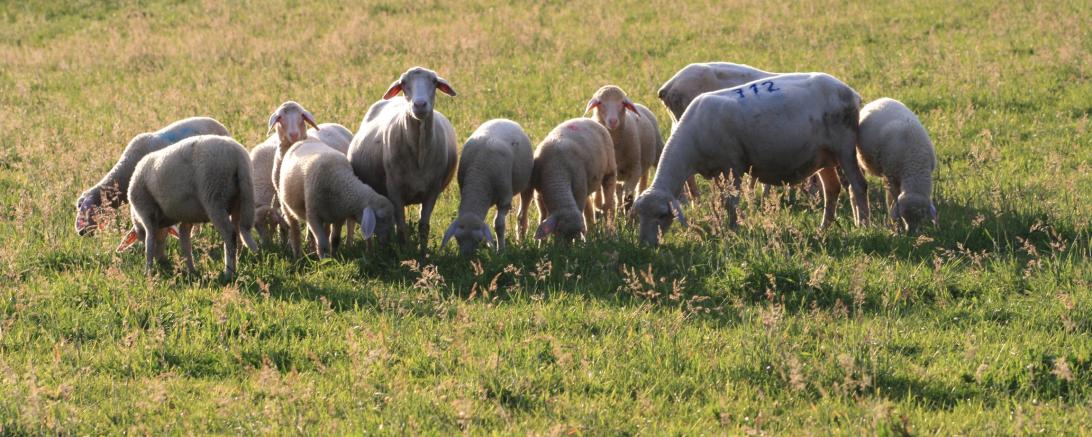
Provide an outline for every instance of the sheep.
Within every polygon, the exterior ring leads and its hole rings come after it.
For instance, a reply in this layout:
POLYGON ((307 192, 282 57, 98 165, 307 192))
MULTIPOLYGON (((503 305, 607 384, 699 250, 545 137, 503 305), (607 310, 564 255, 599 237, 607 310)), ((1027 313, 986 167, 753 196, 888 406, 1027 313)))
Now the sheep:
POLYGON ((819 170, 825 195, 824 229, 833 222, 840 186, 835 166, 840 166, 849 181, 856 222, 860 225, 867 224, 867 186, 855 156, 860 98, 856 91, 833 77, 820 73, 795 73, 761 79, 742 86, 700 95, 689 106, 670 137, 651 186, 635 202, 630 214, 640 216, 639 234, 643 243, 658 245, 659 233, 668 230, 673 215, 683 224, 685 219, 676 199, 685 180, 696 172, 708 178, 725 174, 729 175, 735 190, 725 198, 730 226, 735 226, 741 176, 746 172, 765 184, 795 183, 819 170))
POLYGON ((437 200, 454 176, 457 160, 457 148, 454 128, 443 114, 433 109, 436 89, 453 97, 457 94, 449 83, 430 70, 414 66, 393 82, 381 99, 369 108, 350 146, 349 160, 357 177, 390 200, 394 206, 395 220, 399 240, 404 242, 406 237, 405 205, 422 204, 418 226, 422 254, 426 250, 430 226, 430 218, 437 200), (400 93, 404 93, 405 99, 390 100, 400 93))
POLYGON ((224 240, 225 276, 231 277, 235 274, 238 237, 253 251, 259 250, 250 235, 254 217, 254 193, 248 152, 229 136, 201 135, 188 138, 166 148, 148 155, 137 164, 128 191, 133 227, 116 250, 123 251, 141 238, 146 246, 146 272, 151 272, 153 257, 164 263, 163 242, 168 227, 179 224, 178 234, 188 271, 194 272, 192 253, 191 232, 194 223, 211 222, 224 240))
MULTIPOLYGON (((553 129, 536 149, 533 166, 531 186, 538 194, 536 199, 542 220, 534 238, 541 240, 552 234, 566 242, 583 237, 589 225, 594 224, 594 214, 591 195, 598 190, 604 199, 603 207, 608 227, 613 225, 614 196, 617 173, 610 133, 600 123, 587 118, 579 118, 565 121, 553 129)), ((526 208, 521 208, 520 217, 521 227, 525 227, 527 219, 526 208)), ((529 201, 531 189, 524 191, 522 201, 529 201)))
POLYGON ((859 162, 866 172, 884 178, 886 187, 886 202, 890 210, 890 217, 900 229, 914 233, 926 219, 937 225, 937 212, 931 198, 932 188, 932 173, 936 165, 935 150, 927 132, 914 113, 898 100, 882 98, 868 104, 861 109, 859 125, 860 129, 857 156, 859 162))
POLYGON ((148 154, 162 149, 183 139, 197 135, 208 134, 230 136, 229 131, 219 122, 209 117, 192 117, 174 122, 157 131, 138 134, 132 138, 122 153, 121 157, 109 172, 94 186, 82 193, 76 203, 77 214, 74 227, 80 236, 92 235, 97 228, 102 226, 97 217, 104 207, 117 208, 128 201, 127 194, 131 177, 139 161, 148 154))
MULTIPOLYGON (((275 202, 276 188, 273 179, 273 168, 281 141, 280 134, 274 133, 263 142, 253 147, 250 152, 255 191, 255 226, 263 245, 271 245, 273 232, 280 229, 283 244, 287 235, 287 225, 280 213, 279 202, 275 202)), ((307 138, 319 139, 335 150, 345 154, 352 137, 352 132, 338 123, 322 123, 305 131, 307 138)), ((351 232, 349 238, 351 243, 351 232)))
MULTIPOLYGON (((518 123, 504 119, 495 119, 482 124, 467 140, 462 149, 457 175, 460 192, 458 215, 445 232, 441 246, 445 246, 452 236, 457 240, 462 256, 468 256, 474 252, 483 239, 493 243, 493 236, 483 220, 490 207, 496 204, 497 210, 494 222, 497 250, 503 250, 505 246, 505 220, 514 195, 522 193, 529 187, 532 174, 533 159, 530 139, 518 123)), ((531 196, 523 196, 521 204, 521 214, 525 214, 531 196)), ((526 230, 526 223, 521 223, 518 234, 521 238, 526 230)))
POLYGON ((391 202, 360 181, 355 175, 346 157, 320 140, 308 138, 294 144, 285 155, 278 185, 283 215, 288 223, 290 244, 296 257, 300 255, 300 240, 299 221, 305 222, 311 234, 315 237, 317 254, 320 259, 329 255, 339 244, 341 227, 346 220, 359 220, 361 233, 365 241, 377 232, 382 240, 389 234, 394 210, 391 202), (330 228, 331 224, 338 231, 331 235, 330 228))
POLYGON ((625 199, 638 189, 642 191, 647 188, 647 174, 649 169, 655 165, 663 146, 663 140, 655 117, 647 107, 632 102, 621 88, 613 85, 608 85, 600 88, 588 102, 585 112, 592 112, 592 118, 608 129, 611 136, 617 169, 617 179, 623 184, 618 189, 618 199, 625 199))
POLYGON ((781 74, 764 71, 747 65, 725 62, 692 63, 680 70, 670 79, 662 85, 658 91, 658 97, 668 109, 672 117, 672 122, 678 122, 682 115, 693 99, 703 93, 739 86, 753 81, 781 74))

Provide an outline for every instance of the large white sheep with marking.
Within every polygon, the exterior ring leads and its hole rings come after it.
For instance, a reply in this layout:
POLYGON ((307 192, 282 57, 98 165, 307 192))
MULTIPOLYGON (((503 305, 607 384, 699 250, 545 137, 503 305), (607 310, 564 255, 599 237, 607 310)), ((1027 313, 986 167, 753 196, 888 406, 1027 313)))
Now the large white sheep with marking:
POLYGON ((643 190, 647 188, 648 180, 647 173, 657 162, 663 146, 663 140, 655 117, 651 111, 645 106, 632 102, 622 89, 612 84, 600 88, 587 103, 586 112, 591 111, 591 117, 608 129, 611 136, 617 169, 617 180, 623 184, 618 189, 617 199, 624 200, 638 189, 643 190))
POLYGON ((796 183, 820 170, 825 196, 823 227, 829 226, 833 221, 841 187, 835 167, 840 166, 849 181, 856 223, 866 224, 868 215, 865 180, 856 159, 860 97, 853 89, 831 76, 820 73, 798 73, 774 76, 737 87, 701 95, 687 108, 668 141, 651 187, 637 199, 631 212, 640 218, 640 237, 643 242, 656 245, 661 232, 666 231, 674 215, 682 221, 682 212, 675 200, 687 178, 696 173, 709 177, 728 175, 735 189, 726 200, 730 225, 735 226, 741 176, 746 173, 766 184, 796 183))
POLYGON ((304 222, 315 239, 318 257, 323 258, 337 250, 340 243, 340 230, 346 221, 360 222, 360 231, 365 241, 377 233, 382 240, 390 233, 393 220, 393 207, 389 201, 357 178, 344 154, 315 138, 308 138, 294 144, 287 152, 282 162, 278 191, 283 215, 288 223, 289 239, 294 253, 299 257, 301 243, 299 223, 304 222))
MULTIPOLYGON (((460 192, 460 200, 457 217, 445 232, 441 245, 445 245, 450 238, 455 238, 464 257, 472 254, 483 240, 493 242, 493 237, 484 221, 489 208, 495 205, 497 209, 493 222, 498 250, 503 250, 505 246, 506 217, 512 206, 512 198, 530 188, 533 164, 533 154, 530 139, 518 123, 504 119, 495 119, 482 124, 467 140, 462 149, 457 175, 460 192)), ((526 214, 531 195, 521 195, 521 214, 526 214)), ((521 222, 518 235, 522 237, 526 230, 526 222, 521 222)))
MULTIPOLYGON (((615 202, 616 168, 610 135, 606 128, 595 121, 587 118, 579 118, 566 121, 554 128, 539 145, 535 152, 531 186, 537 193, 536 201, 542 220, 534 237, 541 240, 551 235, 562 241, 570 241, 583 237, 595 221, 592 194, 598 193, 603 196, 602 205, 608 227, 613 225, 615 202)), ((526 208, 522 208, 520 219, 521 225, 526 222, 526 208)))
POLYGON ((150 271, 153 259, 165 260, 163 249, 164 238, 169 227, 177 225, 183 253, 188 271, 194 271, 190 233, 195 223, 211 222, 224 240, 225 276, 233 276, 236 269, 236 256, 239 236, 251 250, 258 250, 250 234, 254 218, 253 190, 249 157, 246 148, 227 136, 202 135, 188 138, 164 149, 148 155, 138 163, 131 180, 128 193, 134 229, 124 238, 117 250, 121 252, 142 238, 146 246, 146 270, 150 271))
POLYGON ((677 122, 691 102, 699 95, 703 93, 739 86, 760 79, 780 74, 757 69, 748 65, 725 62, 692 63, 680 70, 671 78, 662 85, 658 91, 658 97, 668 109, 672 116, 673 122, 677 122))
POLYGON ((197 135, 219 135, 230 136, 227 130, 219 121, 206 117, 193 117, 173 122, 159 131, 142 133, 132 138, 122 153, 121 157, 109 172, 94 186, 82 193, 76 203, 77 214, 74 227, 80 236, 91 235, 101 224, 97 217, 104 207, 117 208, 128 201, 127 194, 131 177, 139 161, 149 154, 167 147, 181 140, 197 135))
POLYGON ((925 222, 937 223, 937 212, 932 200, 932 174, 936 166, 935 148, 927 132, 915 114, 901 102, 888 98, 881 98, 866 105, 860 112, 858 159, 861 165, 868 173, 884 178, 890 217, 901 229, 911 232, 916 231, 925 222))
POLYGON ((349 154, 349 160, 356 176, 392 202, 399 239, 404 242, 406 236, 405 205, 422 204, 418 226, 422 253, 427 247, 431 215, 437 200, 454 176, 457 162, 457 149, 455 131, 446 117, 434 108, 436 90, 454 97, 456 93, 449 83, 432 71, 421 67, 414 67, 403 73, 399 79, 393 82, 381 100, 370 107, 351 143, 349 154), (405 94, 405 99, 394 99, 400 93, 405 94))

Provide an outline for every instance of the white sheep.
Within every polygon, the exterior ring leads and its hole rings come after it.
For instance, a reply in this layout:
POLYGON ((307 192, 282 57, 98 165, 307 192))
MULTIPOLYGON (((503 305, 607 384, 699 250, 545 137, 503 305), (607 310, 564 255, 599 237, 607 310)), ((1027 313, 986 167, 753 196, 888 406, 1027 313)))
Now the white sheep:
POLYGON ((400 241, 406 238, 405 205, 422 204, 418 226, 422 253, 427 247, 431 215, 438 198, 454 176, 457 160, 457 149, 455 131, 446 117, 434 108, 436 89, 453 97, 457 94, 448 82, 432 71, 421 67, 413 67, 392 83, 381 99, 369 108, 350 146, 349 160, 357 177, 390 200, 394 207, 395 221, 400 241), (405 93, 405 99, 393 99, 400 93, 405 93))
MULTIPOLYGON (((273 181, 273 167, 282 141, 280 133, 274 133, 263 142, 253 147, 250 152, 255 191, 255 227, 264 246, 271 243, 273 233, 280 229, 282 244, 286 242, 287 234, 287 224, 281 215, 279 202, 275 202, 276 187, 273 181)), ((306 137, 320 140, 328 146, 345 155, 352 137, 352 132, 338 123, 323 123, 314 128, 307 129, 306 137)), ((352 238, 350 232, 349 237, 350 243, 352 238)))
MULTIPOLYGON (((533 159, 530 139, 519 124, 510 120, 496 119, 482 124, 467 140, 462 149, 457 174, 460 193, 458 216, 445 232, 441 246, 454 237, 458 243, 462 254, 467 256, 474 252, 482 240, 493 242, 493 237, 484 221, 489 208, 496 205, 497 211, 493 221, 498 251, 505 248, 505 221, 514 196, 523 192, 529 187, 532 174, 533 159)), ((521 214, 525 214, 531 196, 523 196, 521 204, 521 214)), ((526 230, 526 222, 520 224, 518 236, 522 237, 526 230)))
POLYGON ((621 88, 613 85, 600 87, 589 101, 585 112, 592 111, 591 117, 608 129, 611 136, 617 169, 617 180, 623 184, 618 189, 618 199, 623 200, 635 193, 636 188, 642 190, 647 189, 647 172, 656 164, 663 146, 663 140, 655 117, 647 107, 632 102, 621 88))
POLYGON ((640 218, 640 237, 643 242, 657 245, 660 232, 667 230, 673 216, 684 222, 682 212, 674 201, 686 179, 696 172, 708 178, 723 175, 730 176, 734 189, 726 200, 730 225, 735 226, 741 176, 746 173, 766 184, 796 183, 819 171, 823 184, 825 197, 824 228, 832 223, 841 187, 835 167, 840 166, 849 181, 856 223, 864 225, 868 216, 865 180, 856 160, 857 126, 860 98, 854 90, 837 79, 823 73, 800 73, 774 76, 737 87, 701 95, 687 108, 668 141, 651 187, 637 199, 631 212, 640 218))
POLYGON ((929 221, 937 225, 937 212, 931 198, 932 190, 932 173, 936 166, 934 146, 927 132, 915 114, 901 102, 888 98, 881 98, 866 105, 860 110, 859 139, 857 155, 860 164, 868 173, 884 178, 890 217, 901 229, 911 232, 916 231, 923 222, 929 221))
POLYGON ((687 65, 661 86, 658 92, 658 97, 668 109, 674 122, 678 121, 693 99, 703 93, 739 86, 760 79, 780 74, 761 70, 747 65, 724 62, 710 62, 708 63, 695 63, 687 65))
POLYGON ((206 117, 192 117, 174 122, 157 131, 142 133, 132 138, 122 153, 121 157, 109 172, 94 186, 82 193, 76 203, 77 214, 74 227, 80 236, 91 235, 101 224, 97 218, 103 207, 118 208, 127 201, 127 194, 130 180, 137 163, 148 154, 160 150, 185 138, 205 134, 230 136, 227 130, 219 121, 206 117))
MULTIPOLYGON (((611 139, 608 130, 596 121, 586 118, 567 120, 554 128, 539 145, 535 152, 531 185, 537 193, 536 199, 542 220, 535 235, 535 239, 543 239, 550 235, 555 235, 566 242, 583 237, 595 220, 591 194, 598 192, 603 196, 603 207, 608 228, 613 225, 615 201, 616 167, 611 139)), ((520 220, 521 228, 526 221, 526 208, 521 208, 520 220)))
POLYGON ((348 220, 359 221, 361 235, 366 240, 377 232, 382 240, 389 234, 393 217, 393 207, 390 201, 359 180, 354 174, 346 156, 319 140, 308 138, 293 145, 288 151, 283 161, 278 187, 283 215, 288 223, 290 245, 297 257, 300 253, 300 239, 299 222, 306 222, 309 231, 315 238, 318 257, 322 259, 338 249, 341 226, 348 220), (335 231, 331 234, 331 225, 335 231))
POLYGON ((250 235, 254 217, 254 194, 248 153, 240 144, 226 136, 202 135, 188 138, 162 150, 149 154, 138 163, 131 180, 128 193, 134 227, 117 248, 120 253, 141 238, 146 243, 146 271, 150 271, 153 258, 164 261, 163 240, 168 228, 177 224, 183 254, 188 271, 194 271, 190 235, 194 223, 211 222, 224 240, 225 275, 233 276, 236 269, 236 255, 239 236, 251 250, 256 251, 257 247, 250 235))
MULTIPOLYGON (((298 103, 293 101, 286 101, 279 106, 270 116, 268 123, 268 132, 276 131, 279 142, 277 151, 275 155, 270 178, 275 188, 279 179, 280 161, 291 146, 307 137, 307 124, 318 130, 318 126, 313 115, 298 103)), ((271 206, 277 207, 276 192, 271 206)))

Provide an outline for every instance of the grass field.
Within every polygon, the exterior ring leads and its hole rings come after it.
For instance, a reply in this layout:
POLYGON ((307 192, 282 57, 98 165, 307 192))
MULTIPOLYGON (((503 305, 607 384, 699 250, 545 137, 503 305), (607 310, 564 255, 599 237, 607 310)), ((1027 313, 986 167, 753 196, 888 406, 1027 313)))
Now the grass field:
MULTIPOLYGON (((0 2, 0 273, 0 434, 209 433, 341 434, 364 429, 381 433, 686 434, 1085 434, 1092 428, 1092 131, 1092 10, 1086 2, 707 2, 418 2, 382 1, 350 6, 324 1, 142 1, 0 2), (580 114, 594 89, 615 82, 656 112, 666 135, 670 118, 654 96, 658 86, 686 63, 712 60, 742 62, 772 71, 825 71, 856 87, 866 102, 885 95, 901 100, 918 113, 938 148, 935 197, 942 226, 912 238, 881 227, 853 228, 845 197, 834 229, 819 232, 819 200, 743 202, 741 227, 728 231, 708 196, 689 209, 690 229, 673 228, 660 250, 637 246, 634 228, 625 223, 617 237, 595 236, 571 249, 519 241, 502 254, 484 252, 473 262, 437 245, 458 204, 456 186, 448 188, 434 216, 430 257, 418 264, 413 246, 368 250, 355 245, 329 261, 289 260, 284 249, 242 254, 237 281, 222 284, 220 239, 205 227, 195 240, 199 274, 144 275, 141 251, 112 252, 128 223, 127 207, 105 233, 82 239, 73 232, 74 200, 109 169, 130 137, 190 115, 213 115, 248 146, 263 140, 268 114, 285 99, 301 101, 322 121, 336 121, 355 129, 367 108, 406 67, 426 65, 450 80, 459 97, 437 96, 437 108, 452 120, 461 142, 484 120, 505 116, 521 123, 536 143, 555 124, 580 114)), ((870 178, 871 205, 883 216, 881 181, 870 178)))

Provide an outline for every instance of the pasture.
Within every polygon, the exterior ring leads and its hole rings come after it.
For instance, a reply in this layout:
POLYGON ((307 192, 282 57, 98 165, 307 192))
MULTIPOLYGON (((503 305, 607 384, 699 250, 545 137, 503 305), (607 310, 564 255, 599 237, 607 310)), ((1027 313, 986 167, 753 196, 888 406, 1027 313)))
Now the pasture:
MULTIPOLYGON (((3 2, 0 6, 0 315, 0 434, 257 433, 510 434, 1082 434, 1092 427, 1092 125, 1092 11, 1085 2, 693 2, 610 2, 370 1, 354 6, 330 1, 135 1, 3 2), (639 246, 634 225, 622 219, 616 235, 595 234, 573 247, 510 240, 509 251, 462 259, 454 245, 438 248, 443 231, 455 216, 459 190, 453 182, 436 208, 428 258, 419 261, 414 245, 367 249, 357 243, 328 260, 290 259, 286 248, 241 255, 236 280, 220 282, 222 245, 210 226, 196 235, 197 275, 166 271, 146 278, 141 251, 113 253, 129 223, 127 206, 95 237, 76 236, 73 201, 109 169, 131 136, 191 115, 212 115, 248 147, 266 139, 266 118, 283 100, 299 100, 319 118, 356 129, 366 109, 410 65, 428 66, 450 81, 458 97, 436 96, 436 107, 454 123, 460 144, 482 121, 503 116, 521 123, 536 145, 555 124, 579 115, 600 85, 615 83, 656 113, 666 139, 671 119, 656 97, 658 86, 688 62, 735 61, 772 71, 825 71, 854 87, 866 102, 888 95, 915 110, 938 148, 934 195, 941 225, 915 236, 897 235, 885 226, 853 227, 847 195, 842 197, 836 226, 821 232, 819 198, 758 200, 743 192, 740 227, 728 230, 710 182, 701 180, 705 197, 687 209, 690 228, 673 227, 658 249, 639 246)), ((884 215, 881 180, 869 178, 870 201, 877 224, 884 215)), ((176 240, 167 252, 180 265, 176 240)))

